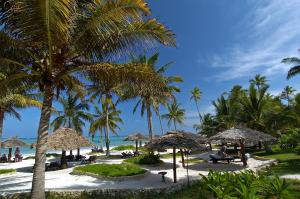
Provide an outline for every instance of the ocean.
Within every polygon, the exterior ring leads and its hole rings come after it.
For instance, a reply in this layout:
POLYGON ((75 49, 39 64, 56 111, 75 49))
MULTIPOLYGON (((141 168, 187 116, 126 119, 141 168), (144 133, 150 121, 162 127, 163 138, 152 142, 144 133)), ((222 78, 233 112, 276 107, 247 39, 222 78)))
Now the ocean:
MULTIPOLYGON (((122 145, 135 145, 135 143, 133 142, 127 141, 123 141, 125 137, 126 136, 110 136, 110 147, 114 147, 122 145)), ((21 147, 21 154, 24 156, 28 156, 33 155, 35 154, 35 150, 34 148, 32 149, 29 147, 21 147)), ((25 142, 29 144, 36 143, 36 138, 18 138, 25 142)), ((99 141, 99 136, 95 136, 93 140, 90 138, 86 138, 88 139, 94 144, 98 146, 100 146, 99 141)), ((49 153, 61 153, 61 151, 59 150, 50 150, 46 152, 49 153)), ((1 154, 5 153, 8 154, 8 149, 6 148, 2 148, 1 150, 1 154)), ((86 151, 91 149, 91 147, 84 147, 80 149, 86 151)), ((103 138, 103 147, 105 150, 104 136, 103 138)), ((77 153, 75 149, 72 154, 76 154, 77 153)), ((7 140, 4 137, 3 141, 7 140)), ((14 154, 14 150, 13 148, 13 152, 14 154)))

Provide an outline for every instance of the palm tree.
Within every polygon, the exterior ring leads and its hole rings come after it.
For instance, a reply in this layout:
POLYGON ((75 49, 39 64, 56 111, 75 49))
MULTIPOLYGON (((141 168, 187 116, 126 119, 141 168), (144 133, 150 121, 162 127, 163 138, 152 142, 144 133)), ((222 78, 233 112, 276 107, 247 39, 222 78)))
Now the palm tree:
POLYGON ((266 84, 268 80, 267 81, 265 76, 260 76, 262 75, 258 74, 256 75, 255 76, 253 80, 252 78, 249 82, 257 87, 258 91, 261 87, 268 85, 266 84))
POLYGON ((201 122, 201 115, 199 110, 198 103, 200 101, 202 93, 198 87, 196 87, 192 90, 191 91, 191 95, 190 100, 194 100, 197 110, 199 116, 200 124, 201 122))
POLYGON ((178 104, 175 100, 172 104, 167 106, 168 112, 167 114, 162 115, 162 118, 168 120, 168 125, 170 126, 173 121, 174 129, 177 130, 177 124, 183 124, 183 123, 185 116, 185 110, 181 108, 180 109, 180 104, 178 104))
MULTIPOLYGON (((173 95, 174 92, 180 92, 180 89, 175 86, 171 85, 174 82, 183 82, 182 78, 178 76, 165 77, 164 74, 167 68, 170 66, 171 62, 166 64, 163 66, 157 69, 156 64, 157 63, 159 54, 157 53, 148 58, 145 56, 141 56, 137 59, 133 58, 133 63, 140 64, 145 66, 154 71, 160 77, 162 82, 164 82, 164 86, 155 88, 154 90, 145 89, 147 90, 132 90, 132 97, 138 97, 140 98, 134 108, 133 113, 135 113, 140 105, 141 107, 141 116, 143 116, 146 110, 147 116, 148 129, 149 135, 150 140, 153 138, 152 121, 152 107, 160 119, 159 106, 161 105, 165 105, 169 100, 174 98, 173 95)), ((162 125, 160 121, 161 127, 162 129, 162 125)))
MULTIPOLYGON (((85 125, 85 121, 89 121, 92 119, 92 115, 88 113, 89 109, 89 106, 86 100, 81 100, 78 94, 70 93, 69 91, 66 98, 60 97, 57 101, 62 105, 63 111, 57 111, 58 115, 53 121, 52 120, 51 126, 53 126, 55 130, 61 127, 66 127, 75 129, 79 134, 82 134, 83 129, 82 129, 85 125)), ((80 150, 78 147, 77 151, 77 155, 80 155, 80 150)), ((72 154, 72 149, 70 152, 71 156, 72 154)))
POLYGON ((294 92, 297 91, 290 86, 286 86, 280 95, 280 98, 286 100, 287 102, 287 106, 290 107, 290 103, 292 99, 292 96, 294 96, 294 92))
MULTIPOLYGON (((0 35, 1 48, 6 48, 10 50, 9 54, 1 54, 1 65, 7 68, 7 63, 13 63, 21 68, 22 72, 16 74, 2 84, 2 88, 13 82, 21 81, 37 85, 43 95, 43 105, 39 124, 33 178, 31 199, 45 199, 44 189, 45 185, 45 159, 46 147, 45 143, 48 132, 53 98, 55 90, 62 90, 66 88, 77 90, 82 89, 80 79, 74 75, 86 70, 94 70, 100 73, 118 69, 122 73, 124 78, 132 77, 142 70, 130 70, 126 66, 107 63, 107 60, 112 60, 134 50, 145 50, 157 43, 175 46, 175 40, 172 32, 168 30, 154 19, 143 16, 151 14, 147 4, 142 0, 94 1, 78 1, 74 0, 58 1, 40 0, 36 1, 30 0, 20 0, 16 1, 4 0, 0 12, 1 17, 0 22, 0 35), (18 54, 26 56, 10 56, 18 54), (124 75, 126 71, 128 75, 124 75)), ((151 77, 150 73, 144 73, 151 77)), ((148 77, 141 80, 148 80, 148 77)))
POLYGON ((97 106, 93 107, 95 108, 95 113, 93 116, 94 118, 91 123, 90 128, 90 133, 94 136, 98 130, 100 134, 100 136, 99 141, 101 145, 101 149, 102 147, 102 135, 103 131, 105 132, 105 136, 107 151, 107 155, 109 155, 109 136, 108 131, 106 128, 110 129, 112 133, 117 134, 116 130, 120 128, 118 124, 121 123, 122 125, 123 121, 120 117, 121 111, 115 109, 115 106, 110 106, 107 112, 106 108, 108 107, 104 104, 102 104, 102 112, 97 106), (107 120, 108 122, 108 127, 107 124, 107 120))
MULTIPOLYGON (((300 59, 296 57, 287 57, 289 58, 284 58, 282 61, 282 63, 289 64, 293 64, 294 66, 289 70, 287 75, 287 79, 289 79, 296 75, 300 73, 300 59)), ((299 50, 300 52, 300 49, 299 50)))

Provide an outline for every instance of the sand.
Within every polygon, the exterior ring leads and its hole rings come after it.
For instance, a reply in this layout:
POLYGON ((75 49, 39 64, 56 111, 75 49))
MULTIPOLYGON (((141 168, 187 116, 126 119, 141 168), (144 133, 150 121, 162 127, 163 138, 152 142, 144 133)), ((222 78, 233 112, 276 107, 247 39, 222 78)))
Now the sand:
MULTIPOLYGON (((45 183, 46 190, 74 190, 97 189, 131 189, 150 188, 163 187, 172 185, 173 176, 172 165, 172 159, 163 159, 164 163, 156 167, 148 166, 143 168, 150 170, 150 174, 138 179, 130 179, 121 181, 117 180, 112 180, 102 179, 86 176, 71 175, 73 168, 70 168, 62 170, 46 172, 45 179, 45 183), (166 183, 161 182, 161 176, 157 173, 161 171, 166 171, 166 183)), ((17 173, 0 175, 0 194, 4 195, 8 193, 30 191, 32 180, 32 173, 31 173, 34 162, 34 160, 23 160, 23 162, 15 163, 0 163, 0 169, 12 168, 17 169, 17 173)), ((239 171, 244 169, 241 162, 213 164, 209 162, 189 166, 189 173, 190 179, 200 179, 200 173, 207 176, 209 169, 221 171, 239 171)), ((178 182, 183 182, 187 180, 186 169, 182 167, 180 162, 181 158, 177 158, 177 172, 178 182)), ((247 169, 255 170, 260 167, 269 163, 269 161, 262 161, 251 158, 248 161, 248 165, 247 169)), ((114 159, 112 160, 98 160, 97 163, 106 163, 117 164, 122 162, 122 159, 114 159)), ((200 157, 206 159, 208 159, 209 154, 213 152, 198 154, 191 157, 200 157)), ((112 154, 119 154, 122 152, 112 152, 112 154)), ((47 161, 51 161, 50 157, 47 161)))

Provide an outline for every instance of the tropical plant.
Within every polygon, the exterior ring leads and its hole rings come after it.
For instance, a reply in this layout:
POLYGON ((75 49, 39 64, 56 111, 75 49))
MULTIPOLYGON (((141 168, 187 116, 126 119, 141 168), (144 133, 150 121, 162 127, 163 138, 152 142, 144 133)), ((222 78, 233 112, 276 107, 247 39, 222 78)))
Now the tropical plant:
POLYGON ((294 92, 297 91, 290 86, 286 86, 280 95, 280 98, 287 101, 287 106, 289 107, 292 100, 293 95, 294 97, 294 92))
POLYGON ((206 114, 205 114, 201 117, 201 121, 200 125, 194 126, 199 133, 207 136, 210 137, 214 135, 218 132, 219 127, 219 123, 218 122, 212 114, 208 113, 206 114))
POLYGON ((191 90, 191 95, 190 100, 194 100, 197 110, 200 122, 201 124, 201 115, 199 110, 198 103, 200 101, 202 93, 200 89, 197 87, 195 87, 195 88, 191 90))
POLYGON ((267 80, 265 76, 261 76, 260 74, 256 74, 258 75, 254 75, 256 76, 248 82, 250 82, 250 84, 252 84, 257 87, 258 91, 261 87, 264 87, 268 85, 266 84, 268 80, 267 80))
POLYGON ((185 110, 181 108, 180 109, 180 104, 178 104, 175 100, 172 104, 167 106, 168 111, 169 112, 163 115, 162 114, 162 118, 168 120, 168 125, 170 126, 173 121, 174 129, 177 130, 177 124, 183 124, 183 122, 185 118, 185 110))
MULTIPOLYGON (((81 129, 85 126, 85 122, 90 121, 91 121, 92 117, 92 115, 86 111, 89 111, 89 106, 87 101, 83 99, 80 99, 80 95, 69 92, 68 92, 66 97, 59 97, 58 101, 62 106, 63 111, 57 111, 55 112, 59 115, 52 121, 51 125, 53 128, 55 130, 61 127, 64 127, 71 128, 75 129, 78 134, 82 135, 83 129, 81 129)), ((77 155, 80 155, 80 150, 78 147, 77 151, 77 155)), ((71 156, 72 154, 72 149, 70 152, 71 156)))
MULTIPOLYGON (((289 79, 296 75, 300 73, 300 59, 296 57, 287 57, 289 58, 284 58, 282 61, 282 63, 288 64, 292 64, 294 66, 288 71, 287 78, 288 79, 289 79)), ((299 50, 300 52, 300 49, 299 50)))
POLYGON ((138 58, 133 58, 132 62, 136 64, 140 64, 145 66, 154 71, 164 84, 164 86, 155 88, 157 89, 152 90, 146 89, 148 90, 138 89, 140 90, 133 89, 131 97, 140 97, 132 113, 136 113, 138 107, 141 106, 141 116, 143 116, 146 110, 147 116, 149 138, 151 139, 153 138, 152 115, 152 107, 156 113, 159 117, 162 131, 163 131, 161 121, 160 110, 159 112, 160 105, 166 105, 169 100, 174 99, 173 92, 180 92, 180 89, 171 84, 177 82, 183 82, 182 78, 178 76, 173 76, 167 77, 163 75, 169 66, 170 66, 171 62, 166 64, 162 66, 157 69, 156 64, 158 60, 159 54, 157 53, 148 58, 145 56, 141 56, 138 58))
POLYGON ((125 65, 110 64, 105 62, 135 50, 147 49, 157 42, 166 45, 175 45, 175 40, 172 33, 154 19, 143 17, 151 13, 147 5, 143 0, 137 0, 95 1, 81 1, 69 0, 63 1, 51 0, 36 1, 30 0, 3 0, 0 7, 1 47, 8 49, 9 53, 1 54, 1 65, 6 66, 12 63, 20 67, 23 71, 16 74, 2 83, 2 87, 22 81, 38 86, 44 97, 38 131, 35 164, 33 175, 32 190, 31 198, 38 199, 45 198, 44 188, 45 184, 45 157, 46 147, 45 143, 49 126, 54 90, 58 91, 66 88, 80 90, 83 83, 75 74, 85 70, 96 70, 99 74, 117 70, 123 73, 122 77, 127 78, 136 76, 140 70, 131 70, 125 65))
POLYGON ((106 151, 106 155, 109 156, 110 154, 110 150, 109 145, 110 143, 109 136, 107 128, 113 133, 117 135, 117 129, 120 129, 119 124, 121 123, 122 125, 123 121, 120 117, 121 112, 120 110, 116 110, 115 106, 108 106, 107 108, 106 104, 102 104, 102 110, 98 109, 100 108, 96 106, 94 106, 95 110, 95 114, 93 115, 93 119, 90 126, 90 131, 89 129, 90 134, 95 135, 95 134, 98 130, 100 134, 100 139, 99 141, 102 147, 102 136, 103 130, 105 133, 106 151), (108 110, 105 109, 109 108, 108 109, 108 110))

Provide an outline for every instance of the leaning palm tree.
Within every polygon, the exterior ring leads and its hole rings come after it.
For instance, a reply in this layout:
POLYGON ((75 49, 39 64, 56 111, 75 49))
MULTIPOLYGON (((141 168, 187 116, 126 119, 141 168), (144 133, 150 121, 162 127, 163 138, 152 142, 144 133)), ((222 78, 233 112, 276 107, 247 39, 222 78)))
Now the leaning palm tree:
POLYGON ((32 185, 31 198, 40 199, 45 199, 45 167, 46 139, 48 132, 53 98, 56 91, 62 90, 67 88, 79 91, 84 83, 77 75, 83 71, 92 70, 102 73, 108 73, 112 71, 119 71, 124 79, 134 78, 141 73, 148 78, 139 79, 146 81, 153 74, 140 71, 145 69, 135 67, 131 68, 127 65, 118 65, 107 62, 128 54, 133 51, 146 50, 158 43, 175 46, 174 34, 155 20, 148 17, 151 13, 147 3, 142 0, 91 1, 61 0, 3 0, 0 9, 0 36, 0 52, 4 51, 3 48, 9 49, 10 53, 1 54, 0 61, 2 66, 6 67, 10 63, 17 65, 22 71, 3 82, 2 87, 14 85, 18 82, 26 82, 38 86, 44 98, 38 130, 36 151, 32 185))
POLYGON ((202 93, 200 89, 197 87, 195 87, 195 88, 191 90, 191 95, 190 100, 194 100, 197 110, 200 122, 201 124, 201 115, 199 110, 198 103, 200 101, 202 93))
POLYGON ((93 119, 90 126, 90 134, 95 135, 98 130, 100 134, 100 139, 99 141, 102 146, 102 135, 103 129, 105 133, 106 151, 106 155, 109 156, 110 154, 109 146, 110 142, 109 137, 109 130, 114 134, 117 134, 117 129, 120 129, 119 124, 123 124, 123 120, 120 117, 121 111, 116 109, 115 110, 115 106, 109 106, 108 110, 106 110, 107 106, 104 104, 102 104, 102 112, 97 106, 93 107, 95 108, 95 114, 93 115, 93 119), (108 125, 107 127, 107 123, 108 121, 108 125), (107 128, 108 128, 110 129, 106 129, 107 128))
POLYGON ((290 107, 290 104, 292 100, 292 96, 294 96, 294 92, 297 90, 293 89, 294 88, 290 86, 286 86, 280 95, 280 98, 287 101, 287 106, 290 107))
MULTIPOLYGON (((71 92, 67 93, 67 97, 59 97, 58 102, 62 105, 63 111, 57 111, 58 116, 52 121, 51 126, 53 126, 54 130, 56 130, 61 127, 71 128, 75 130, 76 130, 77 133, 82 134, 84 125, 85 126, 85 121, 89 121, 92 119, 92 115, 86 111, 89 111, 89 106, 87 101, 83 99, 80 99, 79 95, 78 94, 70 93, 71 92)), ((77 154, 78 156, 80 152, 78 147, 77 154)), ((71 156, 72 154, 72 149, 70 152, 71 156)))
POLYGON ((180 103, 179 105, 176 101, 169 105, 167 106, 168 112, 167 114, 162 115, 162 118, 168 120, 168 125, 170 126, 173 121, 174 129, 177 130, 177 124, 183 124, 183 123, 185 116, 185 110, 181 108, 180 107, 180 103))
POLYGON ((258 90, 262 87, 268 85, 266 84, 268 80, 267 80, 265 76, 260 76, 262 75, 258 74, 256 75, 255 76, 255 77, 249 81, 250 83, 256 86, 258 90))
MULTIPOLYGON (((149 138, 151 139, 153 138, 152 121, 152 107, 160 119, 159 106, 161 105, 165 105, 168 100, 173 99, 173 92, 180 92, 180 89, 175 86, 171 85, 174 82, 183 82, 182 78, 178 76, 173 76, 167 77, 163 75, 169 66, 170 66, 171 62, 166 64, 161 67, 157 69, 156 64, 157 63, 159 54, 157 53, 148 58, 146 56, 142 56, 133 59, 133 63, 140 64, 145 66, 154 71, 161 80, 161 81, 165 83, 163 87, 159 87, 153 90, 139 90, 133 89, 132 97, 138 97, 139 99, 135 107, 134 108, 133 113, 135 113, 140 105, 141 112, 141 116, 143 116, 146 110, 147 116, 148 130, 149 134, 149 138)), ((160 123, 162 128, 161 121, 160 123)))
MULTIPOLYGON (((284 58, 282 61, 282 63, 288 64, 292 64, 294 66, 288 71, 287 78, 288 79, 289 79, 296 75, 300 73, 300 59, 296 57, 287 57, 289 58, 284 58)), ((299 50, 300 52, 300 49, 299 50)))

